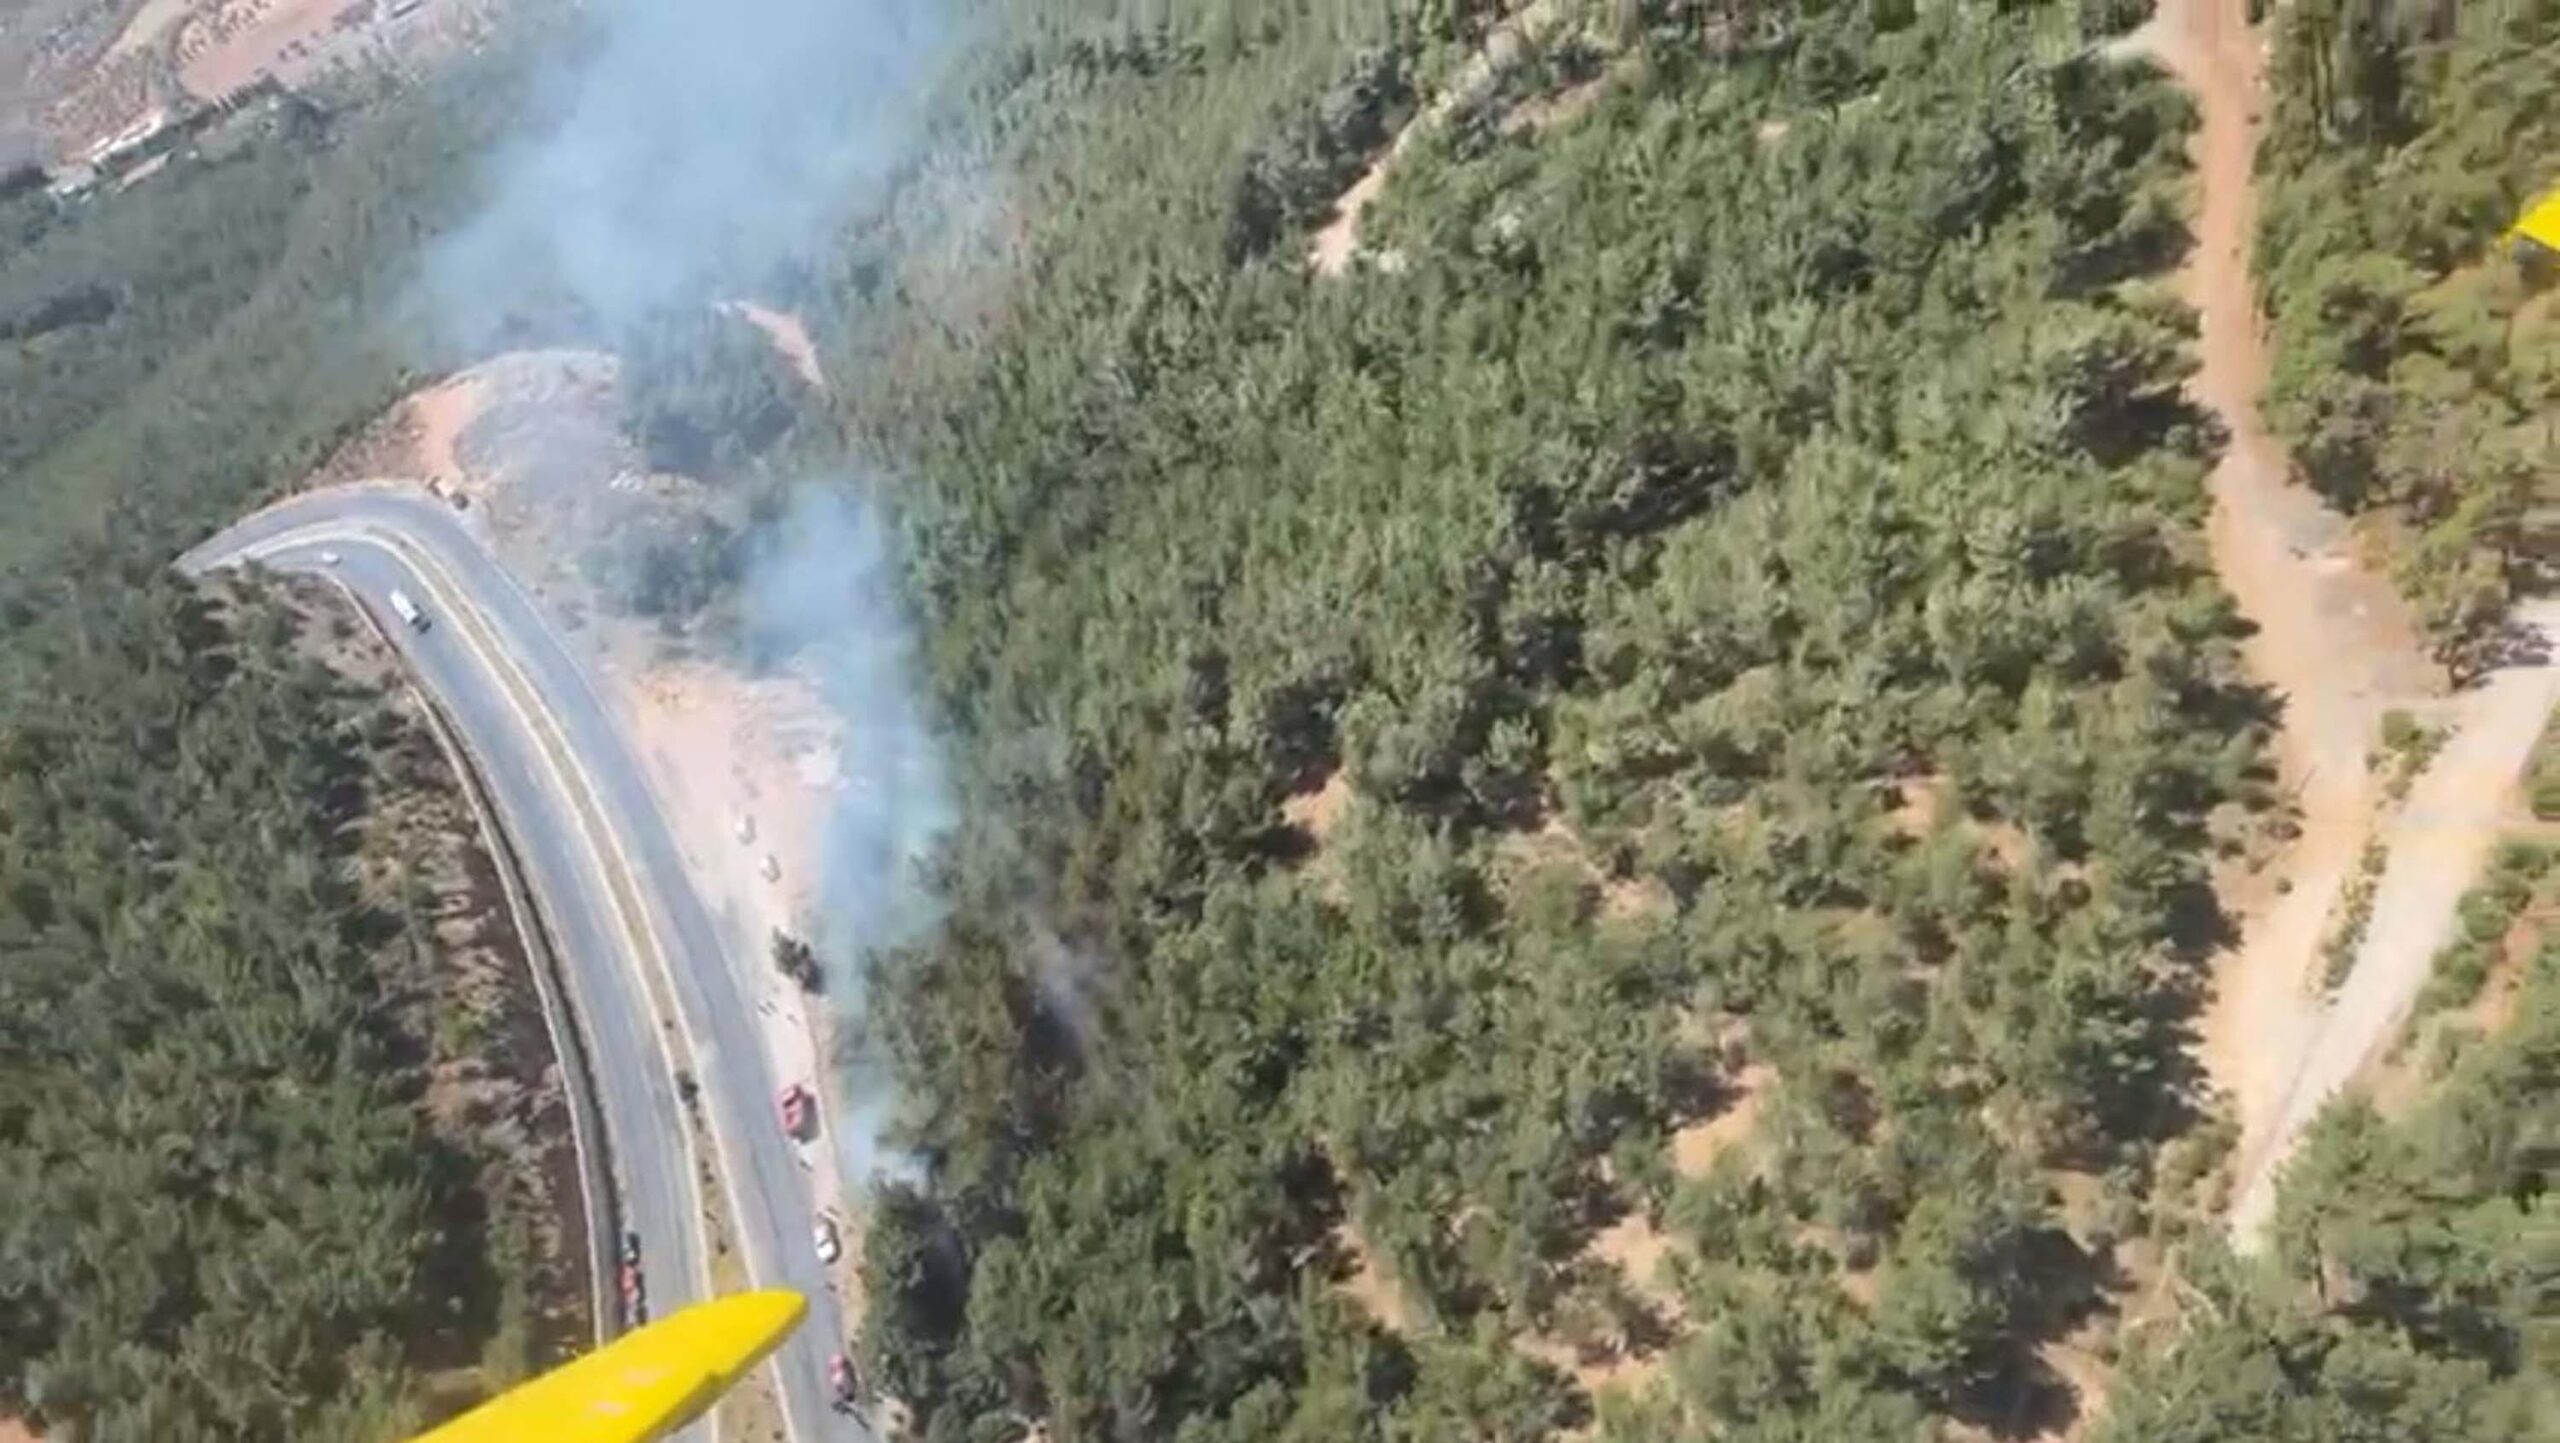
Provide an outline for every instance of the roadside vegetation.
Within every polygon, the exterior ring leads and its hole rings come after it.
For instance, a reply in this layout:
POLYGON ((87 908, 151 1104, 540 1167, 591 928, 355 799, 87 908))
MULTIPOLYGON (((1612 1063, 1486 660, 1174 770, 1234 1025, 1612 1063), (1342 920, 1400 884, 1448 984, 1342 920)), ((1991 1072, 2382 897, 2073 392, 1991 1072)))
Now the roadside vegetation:
POLYGON ((2546 1439, 2560 1410, 2560 1374, 2552 1354, 2549 1171, 2560 1063, 2560 950, 2545 948, 2530 961, 2514 1016, 2500 1031, 2463 1051, 2437 1089, 2406 1116, 2388 1121, 2363 1100, 2342 1101, 2314 1124, 2288 1173, 2262 1265, 2205 1251, 2187 1271, 2181 1326, 2149 1337, 2132 1355, 2097 1443, 2154 1443, 2166 1439, 2245 1438, 2275 1443, 2398 1438, 2509 1440, 2546 1439))
POLYGON ((2479 5, 2368 5, 2359 0, 2304 0, 2273 8, 2273 103, 2261 160, 2265 198, 2259 261, 2277 352, 2265 413, 2312 485, 2339 507, 2382 524, 2399 583, 2419 607, 2439 657, 2458 680, 2496 658, 2509 603, 2550 588, 2560 456, 2549 419, 2560 402, 2560 293, 2551 288, 2550 258, 2514 254, 2500 240, 2530 201, 2560 179, 2560 8, 2541 0, 2479 5))
POLYGON ((440 753, 388 695, 317 666, 314 647, 346 649, 310 608, 275 594, 199 595, 167 569, 179 551, 300 474, 399 392, 405 354, 387 344, 392 279, 419 233, 457 203, 462 158, 512 81, 493 63, 344 115, 287 107, 222 158, 180 157, 147 186, 67 204, 31 188, 0 205, 0 779, 0 1414, 59 1437, 388 1439, 474 1400, 589 1334, 578 1238, 566 1237, 546 1150, 561 1134, 496 923, 466 906, 470 846, 440 753))
POLYGON ((211 603, 151 561, 88 552, 84 578, 10 593, 0 677, 0 1352, 0 1410, 79 1437, 382 1439, 529 1370, 586 1329, 577 1255, 545 1202, 542 1148, 526 1134, 561 1121, 537 1020, 529 1040, 492 977, 471 986, 442 965, 459 946, 434 859, 468 833, 408 825, 386 861, 375 815, 448 793, 453 781, 416 723, 382 696, 330 676, 299 645, 305 614, 268 595, 211 603))

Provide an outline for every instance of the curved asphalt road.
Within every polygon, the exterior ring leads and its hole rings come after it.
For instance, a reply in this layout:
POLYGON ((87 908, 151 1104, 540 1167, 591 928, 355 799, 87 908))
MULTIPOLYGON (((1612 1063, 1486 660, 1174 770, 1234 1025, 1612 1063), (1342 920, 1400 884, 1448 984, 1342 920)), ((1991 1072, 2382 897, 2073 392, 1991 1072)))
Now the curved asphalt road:
POLYGON ((530 599, 449 509, 409 490, 360 485, 306 494, 246 519, 180 558, 189 573, 254 561, 282 570, 331 572, 372 610, 448 713, 485 776, 556 944, 591 1058, 627 1225, 640 1232, 653 1316, 708 1294, 709 1276, 692 1181, 693 1148, 672 1080, 671 1048, 680 1038, 690 1055, 715 1143, 712 1162, 753 1284, 794 1288, 810 1300, 810 1318, 774 1357, 793 1443, 870 1437, 858 1423, 829 1409, 824 1364, 843 1336, 835 1298, 811 1244, 812 1209, 800 1159, 773 1116, 775 1091, 748 1002, 752 961, 727 952, 629 748, 589 678, 530 599), (433 624, 422 632, 400 624, 386 601, 394 585, 416 598, 433 624), (674 994, 676 1017, 659 1019, 648 996, 651 978, 674 994))

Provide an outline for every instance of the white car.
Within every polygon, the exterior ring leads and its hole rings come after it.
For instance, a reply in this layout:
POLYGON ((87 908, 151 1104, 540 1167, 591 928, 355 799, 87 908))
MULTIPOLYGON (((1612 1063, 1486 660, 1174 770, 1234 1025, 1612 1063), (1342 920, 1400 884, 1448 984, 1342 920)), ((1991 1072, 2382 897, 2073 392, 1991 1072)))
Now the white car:
POLYGON ((326 566, 335 567, 341 563, 341 554, 334 550, 325 550, 320 553, 320 560, 326 566))
POLYGON ((821 1262, 832 1265, 841 1257, 841 1246, 837 1232, 831 1220, 821 1217, 813 1228, 813 1240, 816 1252, 821 1262))

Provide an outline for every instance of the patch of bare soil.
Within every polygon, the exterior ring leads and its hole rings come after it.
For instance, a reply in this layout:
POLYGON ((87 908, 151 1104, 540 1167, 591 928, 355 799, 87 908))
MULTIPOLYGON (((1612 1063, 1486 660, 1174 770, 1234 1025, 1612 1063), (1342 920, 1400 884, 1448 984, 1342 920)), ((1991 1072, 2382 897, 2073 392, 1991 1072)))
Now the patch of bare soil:
POLYGON ((42 1437, 21 1419, 0 1414, 0 1443, 42 1443, 42 1437))
POLYGON ((1768 1091, 1777 1078, 1775 1070, 1762 1062, 1746 1066, 1731 1082, 1735 1095, 1724 1109, 1712 1117, 1681 1127, 1672 1136, 1674 1170, 1684 1178, 1704 1177, 1726 1151, 1749 1137, 1756 1124, 1768 1091))
POLYGON ((721 303, 722 312, 746 321, 760 332, 798 376, 813 389, 825 393, 829 387, 816 347, 803 319, 796 313, 774 309, 750 301, 738 300, 721 303))
POLYGON ((509 352, 424 387, 398 403, 330 458, 309 481, 315 486, 374 477, 406 477, 488 509, 515 483, 529 478, 546 484, 521 506, 573 500, 578 489, 602 489, 636 453, 616 435, 620 416, 619 361, 607 353, 572 350, 509 352))
POLYGON ((198 0, 198 10, 179 32, 173 49, 178 81, 191 95, 215 101, 266 78, 300 89, 368 64, 389 67, 415 62, 485 30, 494 7, 490 0, 212 0, 198 0))
POLYGON ((477 418, 488 404, 488 385, 478 377, 464 375, 420 394, 409 403, 415 465, 393 469, 432 480, 461 477, 463 470, 458 450, 461 435, 477 418))
POLYGON ((1287 823, 1308 835, 1316 847, 1321 848, 1331 834, 1351 799, 1351 786, 1347 772, 1337 768, 1316 790, 1291 795, 1282 802, 1282 812, 1287 823))
POLYGON ((1398 1335, 1412 1336, 1417 1322, 1413 1310, 1400 1285, 1386 1271, 1380 1259, 1355 1224, 1346 1220, 1336 1231, 1335 1242, 1354 1263, 1351 1272, 1337 1284, 1342 1293, 1382 1327, 1398 1335))
POLYGON ((1300 860, 1320 894, 1337 903, 1347 897, 1346 880, 1337 859, 1328 851, 1327 845, 1353 801, 1353 790, 1347 770, 1338 768, 1315 790, 1299 792, 1284 799, 1281 806, 1284 821, 1306 839, 1306 849, 1300 860))

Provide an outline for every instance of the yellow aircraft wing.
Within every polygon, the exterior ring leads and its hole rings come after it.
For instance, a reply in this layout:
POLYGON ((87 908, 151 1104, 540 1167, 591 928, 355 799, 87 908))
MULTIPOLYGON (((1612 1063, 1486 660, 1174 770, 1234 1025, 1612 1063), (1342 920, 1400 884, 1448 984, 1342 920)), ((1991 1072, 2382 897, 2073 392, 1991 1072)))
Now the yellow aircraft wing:
POLYGON ((689 1307, 530 1381, 416 1439, 413 1443, 648 1443, 695 1419, 777 1346, 805 1316, 808 1304, 797 1292, 774 1290, 737 1295, 689 1307))
POLYGON ((2560 189, 2555 189, 2535 204, 2518 223, 2515 233, 2533 241, 2556 254, 2560 254, 2560 189))

